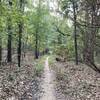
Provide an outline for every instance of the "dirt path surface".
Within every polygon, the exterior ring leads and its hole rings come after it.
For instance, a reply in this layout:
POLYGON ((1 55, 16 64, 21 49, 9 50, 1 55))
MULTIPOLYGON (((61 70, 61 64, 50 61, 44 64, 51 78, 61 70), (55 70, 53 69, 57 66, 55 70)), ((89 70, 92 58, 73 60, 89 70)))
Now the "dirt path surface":
POLYGON ((52 72, 49 67, 48 61, 48 57, 47 56, 45 63, 44 73, 43 76, 44 76, 42 85, 43 93, 42 98, 41 96, 40 100, 56 100, 55 94, 54 83, 54 76, 52 72))

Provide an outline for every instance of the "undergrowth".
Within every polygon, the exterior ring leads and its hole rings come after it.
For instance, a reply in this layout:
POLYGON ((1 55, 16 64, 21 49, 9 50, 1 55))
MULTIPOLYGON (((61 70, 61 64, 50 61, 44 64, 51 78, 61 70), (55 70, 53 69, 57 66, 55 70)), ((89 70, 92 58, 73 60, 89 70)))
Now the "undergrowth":
POLYGON ((35 75, 37 76, 41 76, 42 73, 44 68, 44 63, 47 56, 48 55, 41 57, 40 59, 36 60, 35 65, 35 75))

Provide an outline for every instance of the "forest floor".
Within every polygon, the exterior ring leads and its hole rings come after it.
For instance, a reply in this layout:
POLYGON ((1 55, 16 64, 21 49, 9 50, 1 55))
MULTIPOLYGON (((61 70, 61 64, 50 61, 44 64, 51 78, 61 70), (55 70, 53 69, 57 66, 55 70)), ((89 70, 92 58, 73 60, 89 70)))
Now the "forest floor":
POLYGON ((100 74, 96 72, 89 67, 85 65, 80 63, 77 67, 74 62, 70 61, 63 62, 59 62, 55 61, 54 56, 53 58, 51 57, 49 62, 51 67, 51 69, 55 71, 56 81, 56 85, 55 85, 56 90, 57 100, 100 100, 100 74))
MULTIPOLYGON (((27 53, 25 58, 23 60, 20 69, 15 63, 9 64, 5 64, 5 65, 0 67, 0 100, 38 100, 40 97, 40 95, 39 95, 41 91, 40 90, 40 84, 42 79, 41 78, 42 73, 43 73, 44 64, 44 60, 45 56, 44 58, 42 57, 38 60, 34 60, 34 57, 32 53, 27 53)), ((14 59, 16 59, 15 57, 14 59)))
POLYGON ((20 68, 15 64, 8 64, 4 66, 0 67, 0 100, 100 100, 100 74, 97 73, 87 66, 83 64, 80 63, 77 67, 74 63, 75 62, 57 62, 55 59, 55 57, 49 56, 50 57, 44 56, 46 57, 40 57, 40 59, 38 60, 34 60, 32 53, 27 53, 26 57, 24 59, 20 68))

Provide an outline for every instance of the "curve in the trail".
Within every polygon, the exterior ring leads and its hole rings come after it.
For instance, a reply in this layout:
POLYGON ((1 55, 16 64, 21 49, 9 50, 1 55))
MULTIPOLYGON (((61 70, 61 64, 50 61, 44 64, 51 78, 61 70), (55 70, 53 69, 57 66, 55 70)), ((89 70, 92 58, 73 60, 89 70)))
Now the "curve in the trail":
POLYGON ((43 93, 44 91, 43 95, 40 100, 56 100, 55 94, 54 83, 53 82, 54 76, 52 72, 50 70, 48 62, 49 57, 47 57, 45 63, 44 72, 43 85, 42 83, 43 93))

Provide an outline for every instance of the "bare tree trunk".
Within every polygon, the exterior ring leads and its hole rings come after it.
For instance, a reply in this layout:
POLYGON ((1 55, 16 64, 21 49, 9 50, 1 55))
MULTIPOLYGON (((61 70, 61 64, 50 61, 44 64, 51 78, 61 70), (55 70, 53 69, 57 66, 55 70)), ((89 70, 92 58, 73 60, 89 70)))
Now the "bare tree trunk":
MULTIPOLYGON (((0 65, 1 67, 2 57, 2 42, 1 33, 0 35, 0 65)), ((0 11, 0 17, 2 15, 0 11)), ((1 5, 1 0, 0 1, 0 7, 1 5)))
POLYGON ((22 35, 22 24, 20 22, 19 26, 19 30, 18 43, 18 66, 21 67, 21 49, 22 41, 21 43, 22 35))
POLYGON ((84 55, 83 53, 84 62, 88 65, 93 69, 96 71, 98 71, 100 74, 100 69, 95 65, 94 58, 94 48, 95 48, 96 34, 98 29, 94 26, 97 24, 97 12, 94 10, 96 10, 96 6, 95 3, 91 3, 93 4, 91 9, 91 13, 90 13, 89 9, 90 10, 88 7, 89 7, 87 4, 86 9, 86 21, 87 23, 86 24, 87 28, 86 26, 86 31, 84 35, 84 55))
POLYGON ((36 27, 35 40, 35 59, 38 59, 39 57, 39 30, 40 26, 39 28, 40 15, 41 4, 41 0, 39 0, 39 5, 37 11, 37 15, 38 19, 36 27))
POLYGON ((37 56, 39 56, 38 45, 38 33, 36 31, 36 35, 35 46, 35 59, 36 59, 40 58, 37 56))
POLYGON ((74 20, 74 39, 75 51, 75 57, 76 65, 78 65, 78 56, 77 43, 77 30, 76 21, 77 17, 76 14, 76 6, 74 5, 76 5, 74 1, 72 1, 73 6, 73 10, 74 20))
MULTIPOLYGON (((18 67, 21 67, 21 52, 22 42, 22 38, 23 28, 23 24, 21 20, 18 25, 19 29, 18 40, 18 67)), ((23 7, 24 3, 24 0, 20 0, 19 4, 20 2, 20 12, 23 13, 24 11, 24 5, 23 7)))
POLYGON ((2 59, 2 38, 0 36, 0 65, 1 67, 2 59))
MULTIPOLYGON (((7 52, 8 50, 7 55, 7 60, 8 64, 10 62, 12 62, 12 29, 11 22, 11 18, 9 16, 8 21, 8 43, 7 48, 8 46, 7 50, 8 48, 7 52)), ((9 1, 9 5, 11 8, 12 4, 12 1, 9 1)))
POLYGON ((86 21, 87 23, 86 24, 87 28, 86 26, 86 31, 84 35, 84 53, 83 58, 84 56, 84 62, 87 64, 91 63, 90 62, 94 63, 94 50, 96 35, 96 29, 94 25, 96 21, 95 10, 96 9, 92 10, 92 12, 91 16, 90 16, 88 8, 88 4, 87 6, 86 11, 86 21))
MULTIPOLYGON (((12 62, 12 32, 11 25, 9 23, 8 28, 8 43, 7 48, 8 46, 7 51, 8 51, 7 54, 7 60, 8 64, 10 62, 12 62)), ((9 22, 10 23, 10 19, 8 20, 9 22)))

